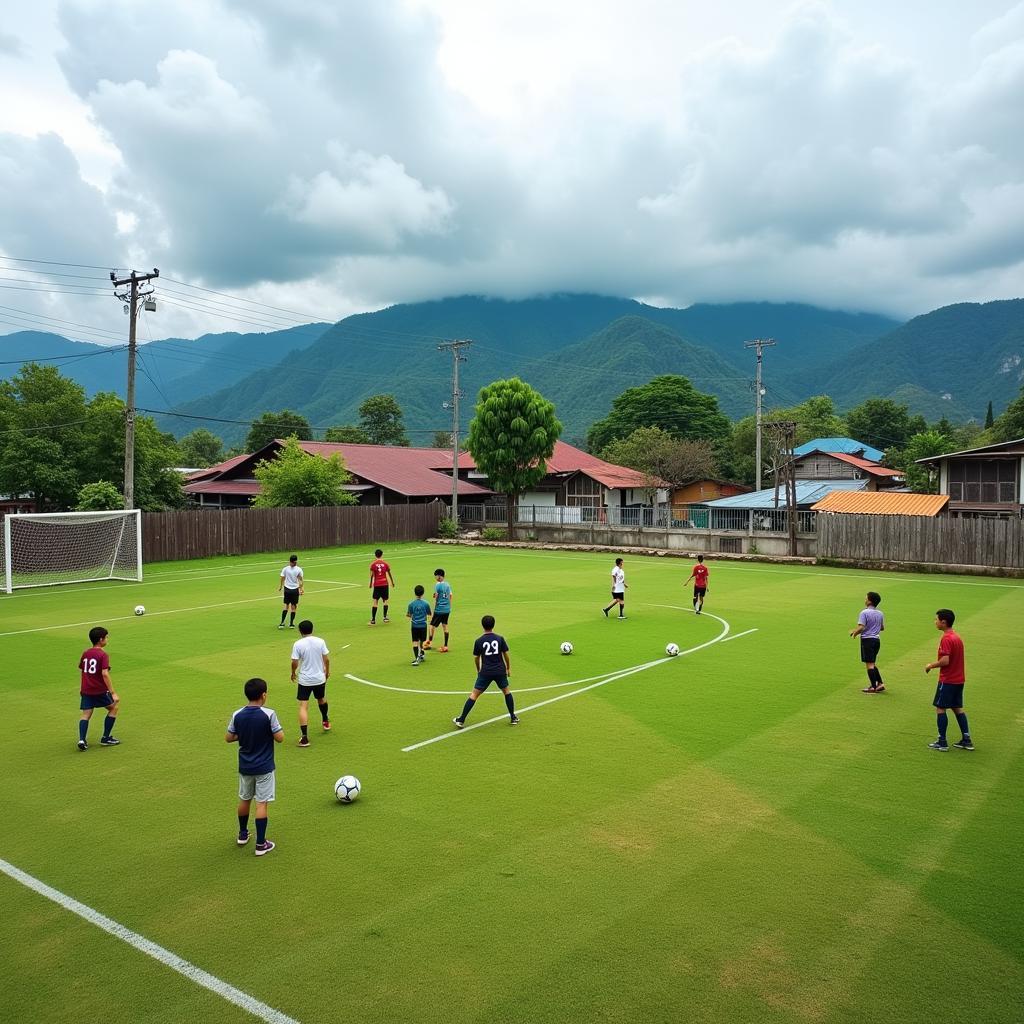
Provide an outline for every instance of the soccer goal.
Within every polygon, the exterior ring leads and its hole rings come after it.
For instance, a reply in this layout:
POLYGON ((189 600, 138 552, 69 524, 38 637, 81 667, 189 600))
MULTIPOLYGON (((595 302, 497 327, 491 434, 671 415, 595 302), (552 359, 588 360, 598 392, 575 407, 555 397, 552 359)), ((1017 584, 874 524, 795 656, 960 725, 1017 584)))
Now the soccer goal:
POLYGON ((3 520, 3 553, 2 566, 5 591, 10 594, 14 589, 111 579, 142 580, 142 554, 141 511, 127 511, 9 514, 3 520))

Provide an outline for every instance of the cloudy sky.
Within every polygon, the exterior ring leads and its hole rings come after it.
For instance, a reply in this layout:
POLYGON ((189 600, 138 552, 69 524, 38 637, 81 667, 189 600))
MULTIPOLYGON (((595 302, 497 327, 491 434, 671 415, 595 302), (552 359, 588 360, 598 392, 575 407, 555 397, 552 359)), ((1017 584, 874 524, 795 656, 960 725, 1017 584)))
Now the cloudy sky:
POLYGON ((393 303, 469 293, 509 297, 568 290, 631 296, 670 305, 741 300, 797 301, 908 317, 948 303, 1024 296, 1024 4, 1000 0, 810 0, 793 4, 764 0, 386 0, 182 0, 161 4, 121 0, 5 0, 0 46, 0 332, 51 322, 67 335, 100 342, 124 335, 124 319, 103 283, 106 267, 161 268, 160 311, 147 318, 144 336, 186 335, 273 323, 335 318, 393 303))

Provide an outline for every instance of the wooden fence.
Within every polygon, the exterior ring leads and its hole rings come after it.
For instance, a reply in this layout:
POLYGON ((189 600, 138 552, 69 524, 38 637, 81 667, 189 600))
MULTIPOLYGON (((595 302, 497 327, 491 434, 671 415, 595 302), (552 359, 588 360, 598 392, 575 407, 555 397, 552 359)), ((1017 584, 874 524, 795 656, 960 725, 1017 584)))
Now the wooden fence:
POLYGON ((436 535, 439 518, 447 513, 447 506, 437 500, 432 503, 376 506, 337 506, 309 508, 198 510, 143 514, 143 561, 154 562, 272 551, 421 540, 436 535))
POLYGON ((1024 570, 1024 523, 1019 519, 1007 519, 857 515, 849 514, 818 514, 817 553, 818 558, 904 562, 953 566, 990 566, 1024 570))

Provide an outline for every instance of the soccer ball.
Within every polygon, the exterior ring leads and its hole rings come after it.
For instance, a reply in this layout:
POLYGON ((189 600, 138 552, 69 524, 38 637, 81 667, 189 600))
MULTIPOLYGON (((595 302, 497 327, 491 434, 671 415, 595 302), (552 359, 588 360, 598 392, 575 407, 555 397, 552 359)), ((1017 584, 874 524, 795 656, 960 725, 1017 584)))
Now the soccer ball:
POLYGON ((141 616, 145 614, 145 608, 142 604, 135 606, 134 613, 137 616, 141 616))
POLYGON ((562 655, 569 655, 573 653, 574 648, 571 642, 566 641, 566 642, 561 643, 560 648, 562 655))
POLYGON ((675 657, 679 655, 680 649, 676 643, 670 643, 666 645, 665 651, 667 655, 671 657, 675 657))
POLYGON ((359 795, 361 791, 361 785, 359 780, 355 777, 351 775, 345 775, 338 779, 335 785, 335 794, 338 801, 344 803, 352 803, 359 795))

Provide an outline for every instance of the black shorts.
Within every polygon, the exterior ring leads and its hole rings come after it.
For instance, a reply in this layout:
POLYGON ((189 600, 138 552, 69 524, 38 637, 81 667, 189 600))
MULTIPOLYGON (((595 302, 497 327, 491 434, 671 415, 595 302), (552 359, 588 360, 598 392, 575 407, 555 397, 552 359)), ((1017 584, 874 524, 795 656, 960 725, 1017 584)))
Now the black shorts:
POLYGON ((286 605, 298 605, 300 597, 300 593, 298 589, 284 588, 283 595, 283 603, 286 605))
POLYGON ((114 703, 112 692, 108 691, 103 694, 95 695, 91 695, 81 694, 80 709, 83 710, 111 707, 114 703))
POLYGON ((504 675, 497 677, 486 677, 479 673, 472 689, 483 692, 490 686, 492 682, 498 685, 499 689, 505 689, 509 687, 508 676, 504 675))
POLYGON ((430 625, 435 628, 441 625, 448 625, 450 612, 434 612, 430 625))
POLYGON ((964 684, 941 683, 937 685, 935 696, 933 700, 933 706, 942 709, 963 708, 963 698, 964 684))
POLYGON ((311 696, 316 698, 319 701, 325 699, 326 687, 326 682, 311 686, 297 685, 296 699, 300 701, 305 701, 309 700, 311 696))
POLYGON ((872 663, 876 662, 880 647, 880 638, 869 638, 861 637, 860 644, 861 652, 861 661, 864 663, 872 663))
POLYGON ((419 626, 414 626, 411 627, 411 637, 414 642, 419 641, 425 641, 427 638, 427 625, 419 626))
POLYGON ((693 596, 696 598, 702 598, 705 596, 707 589, 706 587, 702 587, 694 586, 693 591, 693 596))
POLYGON ((612 591, 611 594, 613 601, 624 601, 624 592, 618 592, 612 591))
POLYGON ((374 586, 372 596, 374 600, 382 599, 387 602, 389 598, 389 586, 386 585, 382 586, 374 586))

